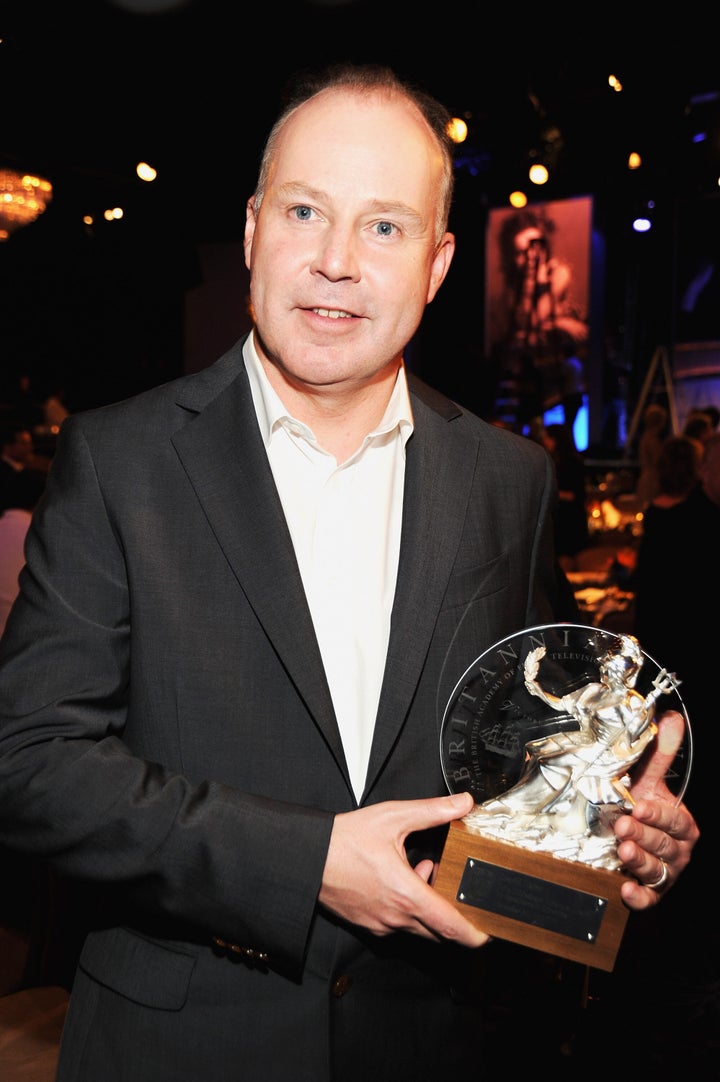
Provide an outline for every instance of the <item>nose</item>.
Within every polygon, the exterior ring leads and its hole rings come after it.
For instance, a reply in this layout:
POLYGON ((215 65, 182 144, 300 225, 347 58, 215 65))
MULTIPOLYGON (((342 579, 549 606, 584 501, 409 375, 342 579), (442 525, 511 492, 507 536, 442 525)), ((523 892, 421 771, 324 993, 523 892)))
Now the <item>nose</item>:
POLYGON ((312 273, 321 275, 333 282, 345 280, 358 281, 360 277, 360 266, 357 237, 353 229, 337 224, 332 224, 323 233, 311 264, 312 273))

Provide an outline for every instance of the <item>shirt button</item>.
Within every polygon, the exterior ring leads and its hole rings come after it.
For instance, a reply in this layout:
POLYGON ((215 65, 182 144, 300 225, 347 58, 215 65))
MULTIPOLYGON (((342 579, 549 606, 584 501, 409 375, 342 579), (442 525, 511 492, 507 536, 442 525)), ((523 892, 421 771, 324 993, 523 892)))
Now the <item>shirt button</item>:
POLYGON ((332 994, 337 998, 341 998, 348 992, 352 985, 352 978, 349 974, 344 974, 338 977, 337 977, 332 986, 332 994))

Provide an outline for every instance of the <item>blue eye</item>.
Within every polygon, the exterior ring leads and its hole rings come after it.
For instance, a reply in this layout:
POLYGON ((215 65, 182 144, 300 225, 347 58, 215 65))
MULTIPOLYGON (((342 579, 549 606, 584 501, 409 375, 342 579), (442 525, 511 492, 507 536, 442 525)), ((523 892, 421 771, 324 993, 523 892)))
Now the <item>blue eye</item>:
POLYGON ((298 206, 294 208, 294 212, 297 218, 301 220, 307 220, 311 217, 313 212, 311 208, 303 205, 304 206, 298 206))
POLYGON ((395 226, 392 223, 385 221, 377 223, 376 229, 378 233, 383 236, 388 236, 392 235, 395 230, 395 226))

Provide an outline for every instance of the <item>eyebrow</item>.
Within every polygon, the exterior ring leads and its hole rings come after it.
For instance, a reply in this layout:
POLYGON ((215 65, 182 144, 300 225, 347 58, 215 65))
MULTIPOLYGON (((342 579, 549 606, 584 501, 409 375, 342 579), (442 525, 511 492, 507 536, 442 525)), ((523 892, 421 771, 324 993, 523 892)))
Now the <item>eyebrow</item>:
MULTIPOLYGON (((424 228, 423 217, 409 205, 399 200, 385 201, 376 199, 370 201, 367 208, 369 213, 381 217, 401 217, 420 231, 424 228)), ((319 189, 299 181, 290 181, 279 186, 278 191, 281 197, 322 203, 328 201, 329 196, 323 189, 319 189)))
POLYGON ((321 202, 328 198, 323 190, 312 187, 302 182, 296 181, 289 181, 279 186, 278 191, 281 196, 285 198, 298 199, 305 197, 311 200, 321 202))

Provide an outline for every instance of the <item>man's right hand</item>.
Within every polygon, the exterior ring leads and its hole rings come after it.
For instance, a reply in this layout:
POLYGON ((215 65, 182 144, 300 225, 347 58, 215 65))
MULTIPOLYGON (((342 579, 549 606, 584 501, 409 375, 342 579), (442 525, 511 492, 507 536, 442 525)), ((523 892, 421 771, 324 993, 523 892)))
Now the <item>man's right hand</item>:
POLYGON ((491 938, 480 931, 430 885, 435 870, 432 860, 421 861, 414 869, 408 862, 405 850, 405 840, 411 833, 435 827, 463 817, 473 809, 473 799, 469 792, 442 797, 417 800, 385 802, 335 816, 319 899, 322 905, 339 916, 380 936, 403 931, 436 940, 451 940, 469 947, 484 946, 491 938))

